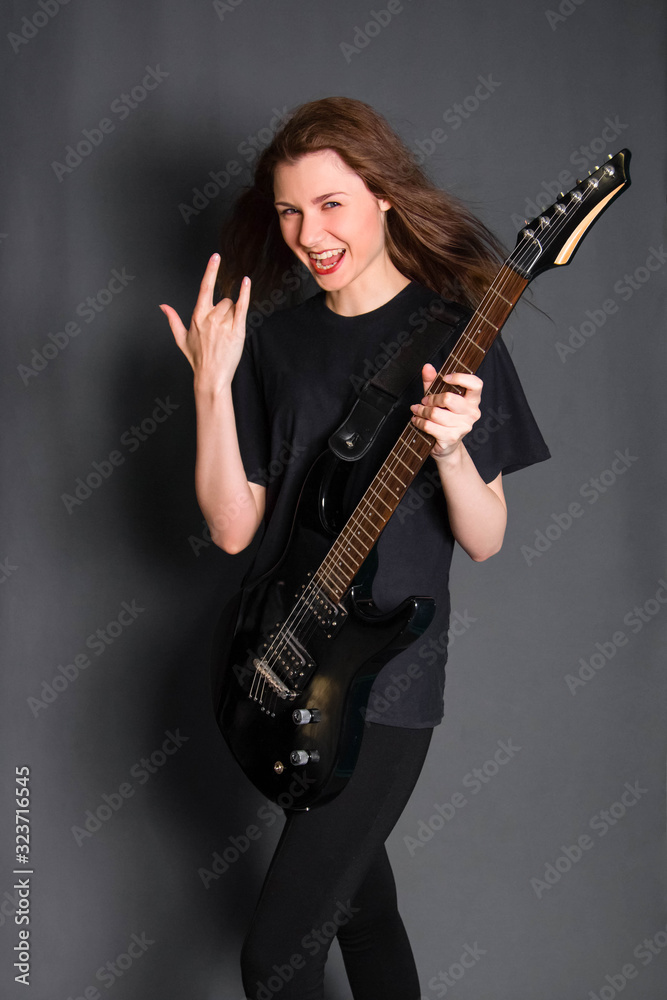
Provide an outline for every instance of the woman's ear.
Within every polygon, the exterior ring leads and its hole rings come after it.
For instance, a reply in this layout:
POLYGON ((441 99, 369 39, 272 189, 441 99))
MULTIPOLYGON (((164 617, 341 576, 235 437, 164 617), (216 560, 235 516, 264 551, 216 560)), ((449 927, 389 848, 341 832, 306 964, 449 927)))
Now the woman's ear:
POLYGON ((385 212, 391 208, 392 206, 389 200, 385 198, 378 198, 378 205, 381 211, 385 212))

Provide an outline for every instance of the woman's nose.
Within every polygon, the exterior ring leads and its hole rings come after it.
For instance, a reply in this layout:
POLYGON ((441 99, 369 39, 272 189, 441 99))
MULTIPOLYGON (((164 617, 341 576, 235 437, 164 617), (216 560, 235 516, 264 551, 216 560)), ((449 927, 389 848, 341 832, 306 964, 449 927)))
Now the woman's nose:
POLYGON ((301 224, 299 231, 299 239, 302 246, 306 249, 311 249, 319 246, 324 232, 323 228, 320 221, 317 217, 303 214, 301 224))

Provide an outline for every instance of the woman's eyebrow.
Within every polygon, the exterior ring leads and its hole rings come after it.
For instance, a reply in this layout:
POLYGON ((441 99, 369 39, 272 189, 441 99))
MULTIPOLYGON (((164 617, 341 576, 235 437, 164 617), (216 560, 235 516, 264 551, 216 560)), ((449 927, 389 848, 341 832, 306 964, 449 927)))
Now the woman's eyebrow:
MULTIPOLYGON (((333 192, 326 194, 322 195, 312 199, 312 204, 317 204, 335 195, 346 194, 346 192, 338 191, 340 192, 333 192)), ((283 201, 276 201, 273 205, 285 205, 291 207, 290 203, 283 201)))

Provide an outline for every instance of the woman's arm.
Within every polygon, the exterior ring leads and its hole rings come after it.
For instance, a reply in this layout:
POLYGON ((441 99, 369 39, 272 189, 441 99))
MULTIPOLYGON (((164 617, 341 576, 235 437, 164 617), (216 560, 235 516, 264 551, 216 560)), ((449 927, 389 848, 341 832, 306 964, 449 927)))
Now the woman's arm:
MULTIPOLYGON (((500 474, 489 484, 484 483, 462 441, 480 415, 479 405, 483 383, 477 376, 461 373, 445 376, 446 381, 464 387, 467 392, 462 396, 448 391, 428 397, 428 403, 413 404, 412 423, 437 439, 431 453, 437 465, 447 505, 450 524, 455 539, 474 561, 483 561, 499 551, 503 541, 507 518, 506 504, 500 474)), ((425 393, 437 373, 434 366, 427 364, 422 371, 425 393)))
POLYGON ((491 483, 485 484, 479 475, 470 456, 464 446, 460 444, 460 448, 451 459, 435 459, 447 504, 449 520, 455 539, 473 560, 482 561, 497 553, 502 546, 507 519, 507 512, 502 483, 502 475, 498 475, 491 483))
POLYGON ((210 530, 212 540, 228 553, 236 553, 247 547, 254 537, 264 515, 266 487, 247 481, 240 453, 236 428, 230 381, 215 389, 208 384, 195 384, 195 396, 197 427, 197 445, 195 475, 195 486, 198 502, 210 530))
POLYGON ((197 446, 195 480, 197 499, 215 544, 230 553, 239 552, 250 544, 264 516, 265 487, 249 482, 245 473, 239 448, 231 390, 231 384, 244 347, 246 317, 250 295, 250 278, 244 278, 236 305, 229 297, 213 306, 213 294, 220 257, 214 253, 207 265, 189 329, 184 326, 175 310, 166 304, 160 306, 168 320, 176 341, 193 368, 197 426, 197 446))

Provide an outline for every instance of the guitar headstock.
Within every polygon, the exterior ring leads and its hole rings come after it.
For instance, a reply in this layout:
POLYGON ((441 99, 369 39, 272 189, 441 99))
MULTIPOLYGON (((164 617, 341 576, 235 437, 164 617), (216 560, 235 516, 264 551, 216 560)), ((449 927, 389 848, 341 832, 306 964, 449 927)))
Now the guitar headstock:
POLYGON ((602 166, 589 173, 586 179, 558 198, 554 204, 528 223, 518 234, 516 246, 507 263, 523 277, 530 279, 550 268, 569 263, 583 238, 599 216, 630 184, 628 169, 631 154, 628 149, 621 149, 602 166))

